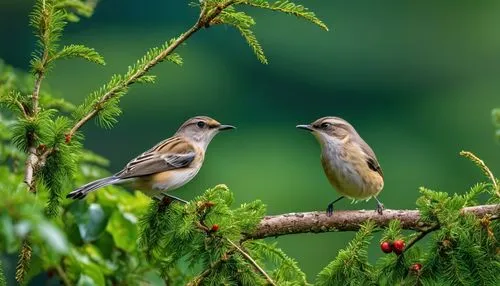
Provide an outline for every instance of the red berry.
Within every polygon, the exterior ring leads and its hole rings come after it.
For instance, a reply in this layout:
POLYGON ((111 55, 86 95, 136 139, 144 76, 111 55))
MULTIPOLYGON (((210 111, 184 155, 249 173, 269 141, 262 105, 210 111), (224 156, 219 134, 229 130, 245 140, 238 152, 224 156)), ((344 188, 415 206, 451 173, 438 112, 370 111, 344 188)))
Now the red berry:
POLYGON ((213 224, 215 225, 212 225, 211 230, 212 232, 216 232, 220 229, 219 228, 218 224, 213 224))
POLYGON ((405 242, 402 240, 395 240, 393 243, 392 248, 395 253, 398 254, 398 255, 403 253, 405 246, 405 242))
POLYGON ((390 243, 386 241, 385 241, 380 244, 381 250, 385 253, 390 253, 392 252, 392 248, 390 243))
POLYGON ((71 140, 71 135, 69 134, 65 134, 65 143, 69 143, 71 140))
POLYGON ((422 266, 420 263, 416 263, 414 264, 409 268, 413 271, 417 272, 421 270, 422 266))

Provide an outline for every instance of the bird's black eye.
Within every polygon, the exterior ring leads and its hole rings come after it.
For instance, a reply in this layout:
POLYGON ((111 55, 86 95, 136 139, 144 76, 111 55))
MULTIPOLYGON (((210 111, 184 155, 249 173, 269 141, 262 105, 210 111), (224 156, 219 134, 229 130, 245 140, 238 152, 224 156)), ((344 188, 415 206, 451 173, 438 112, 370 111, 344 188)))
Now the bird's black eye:
POLYGON ((326 129, 330 127, 331 125, 331 124, 327 122, 324 122, 320 125, 322 129, 326 129))
POLYGON ((204 128, 205 127, 205 123, 206 122, 201 121, 197 122, 197 126, 200 128, 204 128))

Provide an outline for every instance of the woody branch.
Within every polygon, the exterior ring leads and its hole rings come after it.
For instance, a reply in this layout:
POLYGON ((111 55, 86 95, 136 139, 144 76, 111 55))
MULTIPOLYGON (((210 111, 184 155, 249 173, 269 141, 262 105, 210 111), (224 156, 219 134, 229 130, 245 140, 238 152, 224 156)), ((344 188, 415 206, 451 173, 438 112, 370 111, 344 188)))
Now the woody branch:
MULTIPOLYGON (((268 237, 276 237, 290 234, 309 233, 335 232, 340 231, 357 231, 362 223, 368 220, 372 220, 380 227, 386 227, 391 220, 398 219, 401 223, 401 228, 419 231, 426 231, 431 227, 435 227, 430 223, 422 221, 419 210, 384 210, 383 214, 379 215, 376 211, 368 210, 361 210, 357 211, 337 211, 330 217, 322 212, 313 212, 291 213, 264 217, 254 232, 245 236, 244 240, 253 239, 260 239, 268 237)), ((473 214, 480 218, 488 217, 491 219, 498 219, 500 211, 500 204, 494 205, 483 205, 463 208, 461 212, 473 214)))

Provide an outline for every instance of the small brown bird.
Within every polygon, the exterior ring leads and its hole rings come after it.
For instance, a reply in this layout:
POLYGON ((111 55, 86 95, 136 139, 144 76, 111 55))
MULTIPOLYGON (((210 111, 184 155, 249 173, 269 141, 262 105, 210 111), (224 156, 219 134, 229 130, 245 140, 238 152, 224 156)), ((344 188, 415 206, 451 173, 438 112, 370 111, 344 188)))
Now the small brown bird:
POLYGON ((204 116, 197 116, 186 121, 173 136, 159 143, 150 149, 129 162, 124 169, 112 176, 97 180, 89 183, 75 190, 67 195, 68 198, 77 199, 83 199, 88 193, 108 185, 125 184, 129 185, 135 189, 140 190, 148 196, 161 198, 164 195, 183 202, 187 202, 186 201, 165 193, 178 188, 189 182, 198 172, 202 166, 208 145, 216 134, 223 130, 233 129, 236 127, 229 125, 223 125, 211 118, 204 116))
POLYGON ((377 212, 382 215, 383 205, 376 196, 382 191, 384 184, 384 179, 382 170, 373 151, 370 147, 360 136, 351 124, 341 118, 335 117, 323 117, 307 125, 298 125, 295 127, 310 131, 317 139, 321 146, 321 162, 325 173, 330 183, 342 196, 330 203, 327 208, 327 213, 330 217, 333 212, 333 204, 341 199, 345 197, 355 200, 367 200, 373 197, 377 202, 377 212))

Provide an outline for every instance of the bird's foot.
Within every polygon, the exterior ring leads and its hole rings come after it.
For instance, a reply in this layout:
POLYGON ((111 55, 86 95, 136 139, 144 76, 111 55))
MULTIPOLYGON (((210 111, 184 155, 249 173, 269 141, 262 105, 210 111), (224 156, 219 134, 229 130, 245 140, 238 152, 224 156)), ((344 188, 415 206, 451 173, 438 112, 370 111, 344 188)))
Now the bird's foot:
POLYGON ((333 204, 344 198, 344 196, 342 196, 338 198, 331 202, 327 207, 327 208, 326 212, 328 217, 332 216, 333 212, 333 204))
POLYGON ((160 212, 164 212, 170 205, 174 200, 171 198, 167 196, 163 196, 162 198, 156 198, 159 199, 158 207, 158 211, 160 212))
POLYGON ((377 206, 376 210, 379 215, 382 215, 383 214, 384 206, 382 203, 378 202, 377 201, 377 206))
POLYGON ((333 212, 333 202, 329 204, 328 205, 326 211, 326 213, 328 217, 332 216, 333 212))

